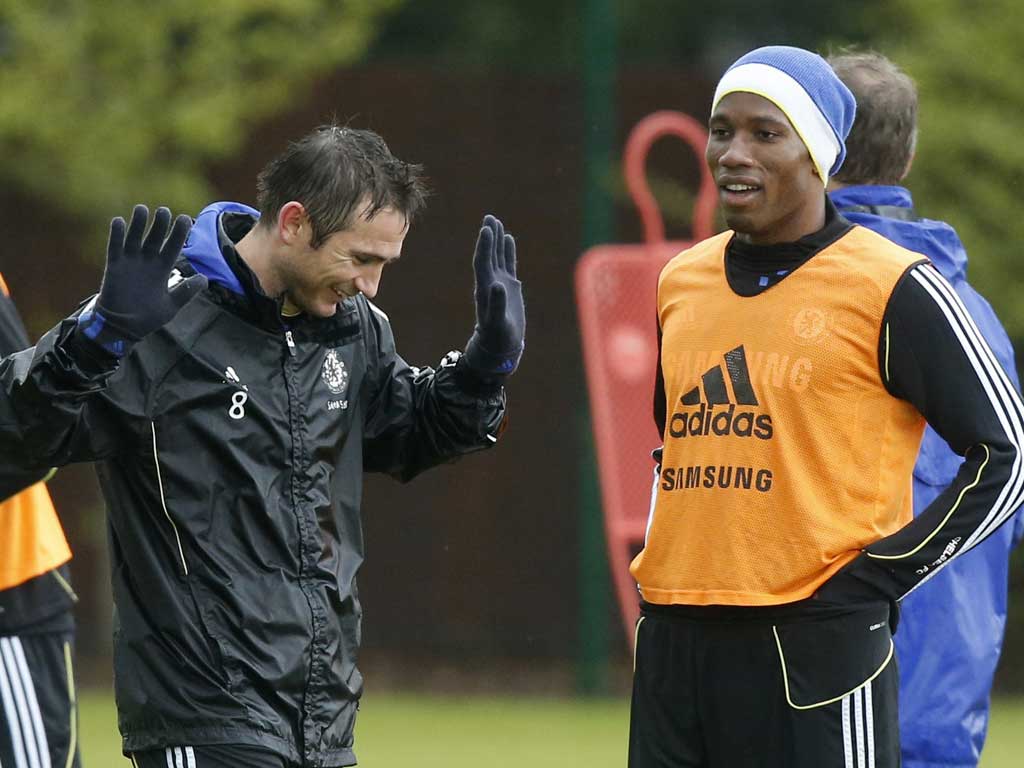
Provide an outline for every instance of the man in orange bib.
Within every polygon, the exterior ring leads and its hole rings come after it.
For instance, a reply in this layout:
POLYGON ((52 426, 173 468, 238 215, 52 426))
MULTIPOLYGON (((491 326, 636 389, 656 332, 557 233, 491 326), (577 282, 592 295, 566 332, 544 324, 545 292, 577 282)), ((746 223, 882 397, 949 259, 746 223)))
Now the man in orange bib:
MULTIPOLYGON (((67 564, 72 555, 41 474, 0 465, 0 766, 77 768, 79 761, 75 691, 72 668, 73 624, 71 609, 77 599, 70 586, 67 564)), ((4 281, 0 275, 0 357, 28 348, 30 341, 4 281)))
POLYGON ((978 545, 1014 513, 1024 494, 1019 446, 1024 438, 1024 407, 956 294, 926 259, 842 218, 825 195, 826 180, 841 167, 856 105, 853 96, 819 55, 778 45, 749 52, 728 69, 716 89, 709 125, 707 159, 730 230, 700 243, 671 260, 658 281, 658 317, 661 339, 654 416, 665 438, 645 546, 630 567, 643 597, 638 628, 629 751, 630 768, 747 768, 894 767, 900 764, 893 637, 899 600, 955 558, 978 545), (911 510, 911 475, 926 420, 965 459, 953 484, 915 519, 911 510))

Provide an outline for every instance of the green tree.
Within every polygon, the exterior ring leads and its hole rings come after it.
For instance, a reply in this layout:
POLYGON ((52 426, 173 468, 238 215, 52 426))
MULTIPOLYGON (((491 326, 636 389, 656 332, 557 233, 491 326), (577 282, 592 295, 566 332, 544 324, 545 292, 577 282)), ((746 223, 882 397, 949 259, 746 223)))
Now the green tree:
POLYGON ((133 202, 143 200, 187 211, 209 198, 204 169, 211 161, 232 155, 246 139, 246 127, 304 97, 320 75, 361 58, 383 17, 404 0, 228 0, 140 2, 133 0, 6 0, 0 9, 0 179, 77 216, 105 221, 113 211, 126 211, 133 202))
POLYGON ((1024 178, 1024 80, 1020 76, 1020 41, 1017 0, 887 0, 879 28, 886 31, 877 46, 917 81, 920 98, 918 151, 908 183, 914 194, 916 208, 922 215, 947 221, 959 231, 970 256, 970 281, 992 302, 1012 337, 1024 338, 1024 269, 1021 261, 1024 227, 1019 186, 1024 178))

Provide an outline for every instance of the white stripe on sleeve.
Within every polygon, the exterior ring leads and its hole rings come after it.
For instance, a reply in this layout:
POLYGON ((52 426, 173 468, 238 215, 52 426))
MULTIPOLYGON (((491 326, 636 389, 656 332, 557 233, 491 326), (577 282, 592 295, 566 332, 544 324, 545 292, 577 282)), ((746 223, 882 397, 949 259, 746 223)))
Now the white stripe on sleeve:
POLYGON ((931 295, 945 315, 972 365, 986 393, 1007 438, 1017 451, 1010 478, 984 522, 968 539, 960 553, 968 550, 982 541, 1015 511, 1024 497, 1024 471, 1021 449, 1024 444, 1024 405, 971 317, 948 282, 931 265, 919 265, 910 273, 931 295))
MULTIPOLYGON (((908 273, 932 298, 947 321, 971 366, 1008 441, 1014 448, 1015 454, 1007 482, 1001 489, 979 525, 970 533, 962 546, 940 566, 932 569, 911 591, 926 582, 950 562, 982 542, 1013 514, 1024 499, 1024 405, 968 312, 951 286, 931 264, 919 264, 908 273)), ((907 555, 880 556, 867 553, 877 559, 898 559, 907 555)), ((941 526, 928 537, 936 536, 941 530, 941 526)))

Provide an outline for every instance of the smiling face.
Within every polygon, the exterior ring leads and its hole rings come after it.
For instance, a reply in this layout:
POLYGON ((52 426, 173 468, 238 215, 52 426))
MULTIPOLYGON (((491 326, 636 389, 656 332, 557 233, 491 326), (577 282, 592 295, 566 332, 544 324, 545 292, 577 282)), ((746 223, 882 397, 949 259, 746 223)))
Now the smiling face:
POLYGON ((824 224, 824 188, 805 145, 782 111, 770 101, 753 93, 736 92, 725 95, 719 102, 710 118, 706 161, 719 189, 719 199, 727 225, 735 231, 740 239, 756 244, 791 242, 820 229, 824 224))
POLYGON ((333 317, 340 301, 360 293, 371 299, 376 295, 383 268, 399 259, 403 242, 408 230, 406 217, 391 208, 380 209, 370 220, 360 214, 347 229, 333 233, 315 249, 309 245, 312 234, 308 221, 298 221, 295 232, 296 238, 286 258, 278 262, 278 273, 284 295, 284 314, 304 312, 317 317, 333 317))

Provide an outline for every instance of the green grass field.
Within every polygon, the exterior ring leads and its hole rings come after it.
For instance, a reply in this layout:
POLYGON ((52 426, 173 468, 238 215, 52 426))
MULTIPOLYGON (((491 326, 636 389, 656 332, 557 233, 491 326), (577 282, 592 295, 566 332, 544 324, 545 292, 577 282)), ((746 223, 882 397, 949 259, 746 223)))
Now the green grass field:
MULTIPOLYGON (((620 768, 624 765, 629 703, 624 699, 589 700, 569 699, 436 696, 375 694, 364 697, 357 729, 356 749, 361 765, 370 768, 481 768, 550 768, 620 768)), ((83 691, 81 698, 81 733, 84 768, 131 765, 121 758, 112 699, 107 692, 83 691)), ((1020 768, 1024 748, 1024 700, 999 699, 995 704, 989 740, 981 768, 1020 768)))

